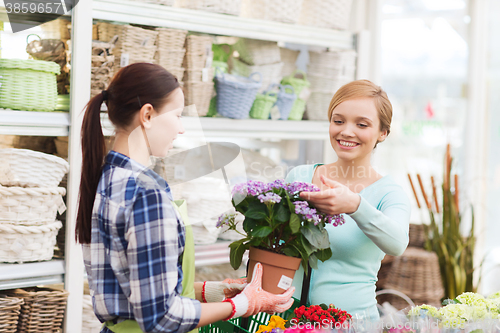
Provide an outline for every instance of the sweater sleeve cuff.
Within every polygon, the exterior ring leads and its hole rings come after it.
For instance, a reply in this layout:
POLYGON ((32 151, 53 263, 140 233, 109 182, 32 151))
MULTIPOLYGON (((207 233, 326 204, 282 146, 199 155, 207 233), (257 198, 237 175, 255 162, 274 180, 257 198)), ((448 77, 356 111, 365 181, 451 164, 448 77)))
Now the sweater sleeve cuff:
POLYGON ((348 215, 352 218, 358 223, 368 223, 370 220, 370 216, 373 216, 373 211, 375 208, 365 199, 360 195, 360 203, 357 210, 353 213, 349 214, 348 215))

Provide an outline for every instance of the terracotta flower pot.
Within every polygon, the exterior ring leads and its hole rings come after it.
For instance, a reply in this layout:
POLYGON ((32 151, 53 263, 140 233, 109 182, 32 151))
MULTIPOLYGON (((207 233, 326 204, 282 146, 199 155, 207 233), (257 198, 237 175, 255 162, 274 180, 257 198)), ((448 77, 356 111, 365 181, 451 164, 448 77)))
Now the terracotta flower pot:
POLYGON ((282 294, 291 286, 294 275, 301 263, 301 259, 299 258, 291 257, 252 247, 251 246, 249 252, 248 279, 250 280, 252 276, 255 264, 259 262, 263 265, 262 288, 265 290, 274 294, 282 294))

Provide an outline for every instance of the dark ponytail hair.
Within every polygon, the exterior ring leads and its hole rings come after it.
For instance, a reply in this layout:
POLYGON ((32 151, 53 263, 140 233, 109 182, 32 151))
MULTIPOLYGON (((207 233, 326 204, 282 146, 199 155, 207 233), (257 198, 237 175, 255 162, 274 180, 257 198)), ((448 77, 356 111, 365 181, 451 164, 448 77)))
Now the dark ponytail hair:
POLYGON ((150 103, 157 111, 166 103, 171 92, 180 87, 176 78, 161 66, 147 63, 136 63, 120 69, 113 78, 107 90, 97 95, 89 101, 86 107, 81 133, 82 155, 82 170, 79 197, 79 206, 76 224, 76 240, 83 244, 91 243, 91 224, 92 212, 98 184, 101 176, 104 159, 107 152, 100 119, 101 103, 106 102, 108 109, 108 116, 111 122, 118 128, 125 128, 130 125, 136 112, 145 104, 150 103))

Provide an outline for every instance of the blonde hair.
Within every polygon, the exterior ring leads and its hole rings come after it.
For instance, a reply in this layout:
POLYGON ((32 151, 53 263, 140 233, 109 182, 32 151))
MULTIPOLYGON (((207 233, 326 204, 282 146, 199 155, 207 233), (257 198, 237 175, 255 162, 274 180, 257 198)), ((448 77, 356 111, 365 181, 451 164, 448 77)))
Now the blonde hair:
POLYGON ((329 105, 328 116, 329 121, 331 122, 333 110, 340 104, 345 101, 350 100, 364 98, 373 98, 375 106, 376 107, 380 122, 380 131, 384 131, 387 130, 387 135, 389 135, 392 118, 392 106, 384 90, 380 87, 368 80, 357 80, 346 84, 336 91, 329 105))

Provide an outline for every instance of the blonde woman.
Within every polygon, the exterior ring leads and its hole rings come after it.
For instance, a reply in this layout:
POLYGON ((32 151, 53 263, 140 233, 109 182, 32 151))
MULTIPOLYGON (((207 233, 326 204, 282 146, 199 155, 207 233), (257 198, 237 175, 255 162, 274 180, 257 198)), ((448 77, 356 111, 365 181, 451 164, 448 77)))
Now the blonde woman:
MULTIPOLYGON (((345 85, 338 90, 333 97, 328 110, 328 117, 330 121, 329 134, 332 147, 339 159, 335 162, 330 164, 301 165, 291 170, 286 179, 288 182, 297 181, 311 182, 321 188, 321 192, 301 193, 302 197, 311 201, 320 211, 330 214, 344 214, 345 224, 338 227, 327 226, 333 256, 325 262, 318 262, 318 268, 312 270, 308 301, 312 304, 331 303, 354 315, 366 316, 377 320, 379 316, 376 305, 375 291, 378 271, 382 260, 385 254, 396 256, 401 255, 407 247, 410 212, 410 203, 404 191, 391 177, 378 174, 371 164, 371 156, 376 145, 384 141, 389 136, 392 114, 392 106, 385 92, 378 86, 367 80, 358 80, 345 85)), ((301 269, 295 276, 294 284, 296 288, 295 297, 300 298, 303 274, 301 269)))

